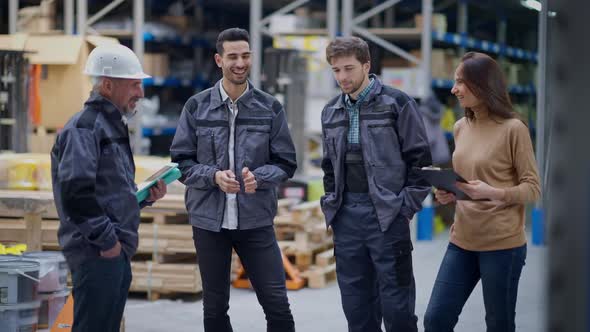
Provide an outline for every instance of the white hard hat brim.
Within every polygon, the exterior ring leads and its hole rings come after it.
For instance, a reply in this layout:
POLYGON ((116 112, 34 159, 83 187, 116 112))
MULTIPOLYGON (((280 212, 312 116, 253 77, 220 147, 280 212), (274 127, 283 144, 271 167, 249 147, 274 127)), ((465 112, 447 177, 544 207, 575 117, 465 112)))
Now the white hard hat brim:
POLYGON ((143 79, 150 78, 153 77, 145 73, 141 73, 128 75, 97 75, 93 73, 84 72, 84 74, 91 76, 106 77, 114 78, 127 79, 143 79))

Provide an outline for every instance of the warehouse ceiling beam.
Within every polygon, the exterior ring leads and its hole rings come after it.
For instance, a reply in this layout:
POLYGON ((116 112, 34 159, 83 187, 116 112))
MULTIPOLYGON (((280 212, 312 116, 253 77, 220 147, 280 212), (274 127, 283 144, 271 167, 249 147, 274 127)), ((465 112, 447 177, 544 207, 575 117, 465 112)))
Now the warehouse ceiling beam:
POLYGON ((459 2, 459 4, 468 2, 465 0, 447 0, 437 4, 434 8, 435 13, 436 12, 439 12, 444 10, 450 7, 456 3, 459 2))
MULTIPOLYGON (((143 60, 145 47, 143 33, 145 18, 145 0, 133 0, 133 38, 132 45, 134 53, 136 54, 140 62, 143 64, 143 60)), ((142 129, 141 124, 141 117, 135 116, 132 120, 131 127, 134 127, 133 140, 133 153, 139 154, 141 150, 142 129)))
MULTIPOLYGON (((457 23, 457 33, 463 36, 467 35, 468 31, 468 4, 466 0, 462 0, 458 2, 457 13, 458 18, 457 23)), ((466 52, 466 47, 460 47, 459 51, 461 56, 466 52)))
POLYGON ((9 20, 9 34, 13 34, 17 32, 17 21, 19 5, 19 0, 9 0, 9 10, 8 14, 9 20))
POLYGON ((89 27, 91 26, 106 15, 107 14, 126 1, 127 0, 115 0, 105 6, 95 14, 87 20, 86 24, 88 28, 89 27))
POLYGON ((357 27, 353 27, 353 32, 371 41, 385 49, 404 58, 409 61, 413 62, 415 64, 420 65, 421 60, 412 55, 396 45, 385 40, 378 36, 363 28, 357 27))
POLYGON ((376 15, 400 2, 402 0, 389 0, 384 2, 377 6, 376 6, 364 13, 359 15, 353 19, 352 23, 355 24, 359 24, 376 15))
POLYGON ((87 25, 86 22, 88 13, 87 4, 87 0, 77 0, 77 33, 79 35, 85 35, 86 33, 86 29, 87 25))
POLYGON ((268 24, 273 17, 286 14, 300 7, 310 1, 308 0, 297 0, 277 10, 271 14, 261 20, 260 20, 259 24, 264 25, 268 24))
POLYGON ((64 26, 65 34, 69 35, 73 35, 74 33, 74 0, 64 0, 64 26))

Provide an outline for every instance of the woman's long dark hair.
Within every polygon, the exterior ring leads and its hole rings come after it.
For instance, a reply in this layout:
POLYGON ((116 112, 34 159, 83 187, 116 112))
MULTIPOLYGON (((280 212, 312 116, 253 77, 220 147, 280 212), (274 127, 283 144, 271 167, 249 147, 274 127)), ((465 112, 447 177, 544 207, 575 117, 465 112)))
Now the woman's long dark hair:
MULTIPOLYGON (((484 103, 488 110, 490 115, 501 119, 518 118, 517 114, 515 113, 509 96, 505 77, 497 62, 486 54, 475 52, 468 52, 461 59, 462 68, 461 70, 462 78, 467 86, 475 96, 484 103)), ((474 111, 470 108, 465 108, 465 117, 470 121, 474 119, 474 111)))

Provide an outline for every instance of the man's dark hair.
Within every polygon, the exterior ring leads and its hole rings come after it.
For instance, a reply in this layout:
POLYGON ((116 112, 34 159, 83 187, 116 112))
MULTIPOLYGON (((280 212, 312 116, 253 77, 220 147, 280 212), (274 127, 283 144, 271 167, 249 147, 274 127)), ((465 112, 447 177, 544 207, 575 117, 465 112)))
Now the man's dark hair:
POLYGON ((340 57, 344 57, 354 55, 359 62, 363 64, 370 62, 370 54, 368 45, 363 39, 356 37, 338 37, 330 42, 326 49, 326 58, 327 62, 331 64, 332 59, 340 57))
POLYGON ((216 50, 218 54, 223 55, 223 43, 227 41, 245 41, 249 43, 249 34, 246 30, 239 28, 231 28, 222 31, 217 37, 216 46, 216 50))

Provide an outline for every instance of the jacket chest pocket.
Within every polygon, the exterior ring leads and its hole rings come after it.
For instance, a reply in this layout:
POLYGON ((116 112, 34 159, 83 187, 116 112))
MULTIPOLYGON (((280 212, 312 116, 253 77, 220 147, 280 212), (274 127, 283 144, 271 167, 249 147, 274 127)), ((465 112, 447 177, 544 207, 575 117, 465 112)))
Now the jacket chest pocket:
POLYGON ((212 129, 197 131, 197 154, 198 162, 202 164, 213 165, 218 165, 218 146, 220 143, 219 137, 212 129))
POLYGON ((130 183, 134 183, 134 174, 133 167, 130 162, 126 152, 122 150, 128 147, 116 144, 108 144, 102 147, 101 154, 101 158, 99 162, 101 171, 108 177, 112 179, 119 178, 119 177, 130 183))
POLYGON ((401 157, 399 141, 396 131, 395 131, 393 122, 389 121, 388 122, 378 123, 372 123, 367 125, 367 132, 369 139, 369 161, 371 165, 376 167, 393 166, 401 162, 401 157))
POLYGON ((266 164, 270 158, 270 128, 266 127, 248 127, 246 130, 246 134, 245 141, 241 142, 245 145, 245 157, 251 162, 247 166, 253 169, 259 166, 266 164))

